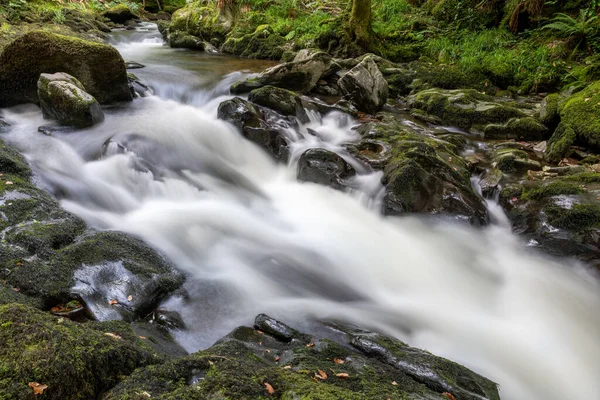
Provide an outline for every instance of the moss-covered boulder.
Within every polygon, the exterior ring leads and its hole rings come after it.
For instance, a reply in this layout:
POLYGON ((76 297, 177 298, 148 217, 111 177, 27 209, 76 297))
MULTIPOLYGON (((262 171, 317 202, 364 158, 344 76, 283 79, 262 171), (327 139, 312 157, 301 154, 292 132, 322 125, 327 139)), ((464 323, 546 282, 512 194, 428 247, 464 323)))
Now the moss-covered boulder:
POLYGON ((507 101, 503 101, 481 93, 473 89, 457 90, 427 89, 409 97, 409 105, 413 108, 421 110, 438 117, 446 124, 454 125, 463 129, 482 129, 489 124, 506 124, 513 118, 524 118, 532 114, 531 109, 521 108, 515 103, 507 101))
POLYGON ((538 171, 542 169, 541 163, 535 160, 531 159, 528 153, 522 149, 514 142, 510 142, 506 143, 501 143, 495 146, 492 158, 494 167, 505 173, 525 173, 528 171, 538 171))
POLYGON ((501 139, 506 140, 511 139, 532 141, 545 139, 549 136, 550 132, 548 128, 534 118, 530 117, 525 117, 523 118, 512 118, 504 124, 489 124, 484 129, 484 135, 486 139, 501 139))
POLYGON ((6 399, 36 399, 31 385, 37 384, 46 386, 43 394, 36 397, 59 400, 70 399, 91 399, 100 398, 102 394, 119 382, 122 378, 140 367, 161 362, 162 358, 155 354, 149 346, 124 326, 120 327, 120 334, 101 324, 80 324, 39 311, 29 306, 14 303, 0 306, 0 397, 6 399))
POLYGON ((287 142, 282 134, 275 128, 266 123, 263 111, 253 104, 237 97, 221 103, 218 108, 218 118, 232 123, 242 134, 246 138, 263 148, 275 158, 283 161, 287 160, 289 154, 287 142))
POLYGON ((467 164, 457 153, 457 148, 449 142, 412 131, 394 118, 387 116, 382 123, 373 123, 363 126, 361 130, 367 139, 380 141, 389 145, 391 154, 385 163, 383 180, 386 190, 383 205, 385 214, 395 215, 413 212, 453 216, 477 225, 487 223, 487 212, 483 200, 471 187, 469 170, 467 164))
POLYGON ((389 93, 388 84, 376 63, 371 57, 366 57, 362 62, 341 76, 337 83, 343 94, 347 98, 355 105, 358 110, 371 114, 373 114, 382 109, 386 102, 389 93))
POLYGON ((279 88, 272 86, 266 86, 252 91, 248 94, 248 100, 261 106, 269 108, 285 116, 290 116, 298 118, 301 122, 305 123, 310 122, 304 106, 309 106, 309 103, 305 104, 300 96, 293 92, 288 90, 279 88))
POLYGON ((275 32, 267 25, 262 25, 257 27, 253 33, 244 34, 240 36, 229 36, 221 48, 222 52, 248 58, 261 59, 270 59, 277 60, 281 59, 285 50, 284 46, 286 42, 285 38, 275 32))
POLYGON ((542 123, 550 129, 555 129, 560 121, 560 105, 562 98, 560 94, 555 93, 547 96, 543 99, 540 105, 539 119, 541 123, 542 123))
POLYGON ((133 19, 137 19, 137 17, 126 4, 119 4, 115 6, 107 9, 108 10, 103 11, 101 15, 106 18, 112 22, 117 23, 124 23, 129 20, 133 19))
POLYGON ((4 107, 24 103, 38 103, 37 82, 41 73, 65 72, 77 78, 84 86, 89 94, 96 98, 100 104, 131 100, 132 96, 130 91, 124 62, 117 50, 108 45, 93 42, 43 31, 31 31, 21 36, 5 47, 0 55, 0 107, 4 107))
POLYGON ((557 163, 561 160, 569 155, 571 151, 571 147, 577 139, 577 134, 573 127, 564 123, 560 123, 549 140, 545 152, 547 160, 553 163, 557 163))
POLYGON ((187 49, 203 51, 205 48, 205 43, 199 38, 195 36, 182 32, 177 31, 170 34, 168 39, 170 47, 175 48, 187 48, 187 49))
POLYGON ((331 64, 331 56, 323 52, 318 52, 303 60, 283 63, 264 71, 257 76, 234 84, 230 89, 233 94, 238 94, 247 93, 254 89, 269 85, 278 87, 298 92, 303 94, 309 92, 315 87, 322 76, 329 68, 331 64))
MULTIPOLYGON (((496 384, 460 365, 407 345, 395 339, 370 332, 354 329, 340 325, 321 325, 321 332, 335 340, 307 335, 286 327, 287 334, 282 336, 270 330, 264 331, 249 327, 239 327, 212 347, 184 358, 140 369, 108 393, 106 400, 142 399, 150 393, 153 398, 202 399, 320 399, 368 400, 375 399, 445 399, 449 394, 458 399, 473 400, 499 400, 496 384)), ((274 321, 281 329, 285 324, 274 321)))
POLYGON ((600 172, 600 165, 590 167, 566 168, 559 167, 547 168, 537 174, 529 174, 528 179, 507 185, 501 190, 500 202, 512 222, 514 231, 529 239, 531 244, 550 254, 561 256, 575 256, 600 268, 600 263, 597 256, 600 251, 600 201, 598 197, 600 190, 600 172))
POLYGON ((64 125, 70 125, 78 127, 89 127, 104 120, 104 114, 95 98, 86 92, 84 87, 76 78, 64 73, 58 73, 54 74, 41 74, 37 84, 38 88, 38 95, 44 118, 53 119, 64 125))
POLYGON ((201 41, 208 42, 219 48, 225 41, 226 36, 232 29, 234 20, 233 15, 229 15, 220 11, 216 3, 199 1, 194 1, 187 4, 173 13, 171 23, 166 31, 166 35, 170 44, 173 38, 192 36, 201 41))
POLYGON ((560 111, 561 123, 565 124, 565 128, 569 128, 573 130, 577 138, 577 140, 593 149, 600 150, 600 81, 591 84, 583 90, 566 99, 560 111))

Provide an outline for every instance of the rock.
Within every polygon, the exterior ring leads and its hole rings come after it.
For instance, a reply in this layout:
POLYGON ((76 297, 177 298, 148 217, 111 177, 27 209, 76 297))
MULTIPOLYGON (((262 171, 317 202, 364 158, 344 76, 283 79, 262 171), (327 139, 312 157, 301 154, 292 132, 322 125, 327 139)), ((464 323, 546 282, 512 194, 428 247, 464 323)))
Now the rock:
MULTIPOLYGON (((109 392, 105 400, 123 400, 152 388, 152 397, 163 398, 174 397, 184 399, 200 398, 257 399, 272 396, 283 399, 341 399, 356 400, 379 399, 436 399, 445 397, 441 393, 450 393, 458 399, 473 400, 500 400, 496 384, 458 364, 412 347, 394 338, 338 324, 318 324, 317 331, 327 338, 298 333, 290 340, 282 341, 266 332, 261 333, 249 327, 239 327, 208 349, 181 359, 169 361, 159 366, 139 369, 109 392), (334 364, 335 357, 344 363, 334 364), (269 387, 275 392, 269 395, 269 387), (320 370, 327 376, 324 380, 320 370)), ((263 315, 279 327, 286 325, 263 315)))
POLYGON ((221 48, 222 52, 236 55, 248 58, 265 59, 270 59, 279 60, 282 56, 284 52, 284 45, 286 42, 285 38, 272 31, 268 25, 261 25, 256 28, 255 32, 238 36, 229 36, 221 48))
POLYGON ((243 136, 257 144, 268 152, 276 159, 286 161, 288 156, 288 145, 283 135, 277 130, 270 127, 265 121, 262 113, 258 107, 247 101, 237 97, 220 104, 218 110, 218 118, 230 122, 240 130, 243 136))
POLYGON ((445 141, 415 132, 404 126, 393 116, 390 118, 385 115, 382 123, 369 123, 364 130, 366 137, 382 141, 391 146, 391 157, 385 166, 382 182, 385 186, 385 194, 383 202, 383 212, 388 215, 398 215, 412 212, 434 214, 449 215, 476 225, 487 224, 487 212, 483 199, 471 188, 470 175, 468 165, 458 154, 455 146, 445 141))
POLYGON ((547 171, 540 179, 531 179, 507 186, 501 191, 500 202, 513 225, 513 231, 528 239, 531 245, 550 254, 558 256, 574 256, 600 269, 600 263, 597 256, 600 251, 600 201, 597 194, 600 189, 600 174, 589 167, 586 172, 569 171, 568 175, 563 175, 566 171, 555 172, 547 171))
POLYGON ((6 46, 0 56, 0 107, 5 107, 23 103, 38 103, 37 82, 41 73, 63 72, 73 76, 82 83, 88 93, 94 97, 100 104, 104 104, 118 101, 127 101, 132 99, 127 80, 125 65, 123 60, 117 50, 108 45, 96 43, 43 31, 31 31, 21 36, 6 46))
POLYGON ((145 67, 146 66, 142 64, 134 61, 125 61, 126 70, 127 69, 140 69, 145 67))
POLYGON ((63 318, 59 318, 22 304, 9 304, 0 306, 0 357, 3 367, 0 382, 0 391, 5 398, 16 399, 34 398, 30 382, 36 382, 48 386, 42 396, 50 400, 99 398, 122 379, 139 367, 162 362, 163 358, 159 356, 141 339, 126 326, 120 325, 118 331, 114 331, 112 326, 100 324, 79 324, 63 318))
POLYGON ((571 126, 565 123, 561 123, 557 128, 548 142, 545 152, 548 161, 556 163, 569 155, 571 146, 574 144, 577 138, 577 133, 571 126))
POLYGON ((562 98, 559 94, 550 94, 543 99, 540 105, 540 109, 539 116, 540 122, 542 123, 550 129, 555 129, 560 121, 559 104, 562 98))
POLYGON ((195 50, 203 51, 205 47, 204 42, 201 38, 191 35, 179 32, 175 32, 169 35, 169 45, 173 48, 185 48, 195 50))
POLYGON ((335 153, 324 149, 314 148, 305 151, 300 157, 298 163, 297 177, 299 181, 311 182, 329 186, 335 189, 342 190, 347 186, 346 181, 355 174, 355 170, 341 157, 335 153))
POLYGON ((251 90, 270 85, 298 92, 304 94, 310 92, 317 84, 321 77, 327 70, 331 63, 331 56, 322 52, 314 54, 309 58, 296 62, 283 63, 264 71, 256 77, 235 84, 230 88, 232 94, 240 94, 250 92, 251 90))
POLYGON ((530 160, 529 156, 524 150, 513 148, 499 148, 495 153, 493 158, 494 164, 498 170, 507 173, 523 173, 529 170, 538 171, 542 169, 541 165, 538 161, 530 160))
POLYGON ((505 124, 512 118, 520 118, 527 117, 526 109, 517 108, 515 103, 499 100, 490 96, 485 95, 471 89, 459 90, 428 89, 408 97, 408 103, 413 108, 419 109, 440 118, 445 124, 457 126, 462 129, 481 128, 489 124, 505 124))
POLYGON ((309 118, 307 114, 303 103, 301 97, 290 91, 272 86, 267 86, 251 91, 248 97, 248 100, 254 103, 271 109, 285 116, 292 116, 297 118, 300 122, 305 123, 309 122, 309 118))
POLYGON ((53 119, 64 125, 70 125, 78 127, 88 127, 101 122, 104 120, 104 114, 96 99, 86 92, 82 84, 73 77, 64 73, 57 73, 55 74, 41 74, 37 84, 38 88, 38 95, 44 118, 53 119))
POLYGON ((254 327, 259 330, 270 335, 276 339, 285 342, 290 342, 298 333, 297 331, 291 328, 287 325, 270 317, 265 314, 260 314, 255 318, 254 327))
POLYGON ((479 182, 482 194, 486 198, 491 198, 498 188, 501 181, 503 177, 503 172, 497 169, 493 169, 487 171, 479 182))
POLYGON ((170 44, 173 37, 189 35, 198 38, 202 41, 207 41, 217 47, 222 46, 225 41, 227 35, 231 30, 235 20, 234 16, 221 12, 216 3, 211 3, 189 2, 186 6, 175 11, 172 15, 171 23, 166 30, 161 31, 170 44))
POLYGON ((137 19, 137 16, 133 14, 127 5, 123 4, 118 5, 110 8, 102 12, 102 16, 108 19, 112 22, 117 23, 124 23, 128 21, 133 19, 137 19))
POLYGON ((350 153, 360 160, 365 162, 375 169, 383 169, 391 159, 392 153, 392 149, 390 145, 383 141, 372 139, 364 139, 356 144, 351 144, 347 146, 350 153))
MULTIPOLYGON (((564 130, 560 132, 562 137, 572 129, 578 141, 595 150, 600 150, 600 80, 591 84, 583 90, 571 96, 564 100, 564 104, 560 110, 561 124, 564 124, 564 130)), ((550 142, 555 142, 554 137, 550 142)))
POLYGON ((388 85, 372 58, 367 57, 359 64, 343 75, 338 81, 338 85, 345 97, 349 99, 359 110, 373 115, 385 105, 388 95, 388 85))
POLYGON ((484 132, 485 139, 502 139, 506 140, 511 139, 532 141, 546 139, 550 132, 545 126, 533 118, 531 117, 526 117, 522 118, 511 118, 506 124, 490 124, 485 127, 484 132))
POLYGON ((127 74, 131 92, 134 97, 146 97, 153 94, 153 89, 148 86, 142 82, 137 76, 132 73, 127 74))

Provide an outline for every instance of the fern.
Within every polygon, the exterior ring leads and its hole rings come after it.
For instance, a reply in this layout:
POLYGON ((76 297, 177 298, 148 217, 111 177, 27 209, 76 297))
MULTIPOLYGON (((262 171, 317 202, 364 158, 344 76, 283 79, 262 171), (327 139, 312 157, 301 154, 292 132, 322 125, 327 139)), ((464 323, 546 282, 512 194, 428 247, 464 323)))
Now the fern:
POLYGON ((586 10, 581 10, 579 15, 577 18, 563 13, 557 13, 550 23, 544 26, 543 29, 554 31, 559 36, 567 38, 574 43, 574 52, 578 50, 580 47, 584 46, 591 55, 593 52, 590 46, 590 40, 592 36, 594 36, 597 30, 596 22, 598 19, 598 15, 589 16, 586 10))

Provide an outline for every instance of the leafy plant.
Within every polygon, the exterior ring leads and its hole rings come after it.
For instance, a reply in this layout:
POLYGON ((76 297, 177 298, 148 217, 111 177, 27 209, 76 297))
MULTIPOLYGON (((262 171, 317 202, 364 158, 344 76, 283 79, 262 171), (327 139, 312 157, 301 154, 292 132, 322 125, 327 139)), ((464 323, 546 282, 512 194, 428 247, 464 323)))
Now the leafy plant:
POLYGON ((589 15, 587 10, 582 9, 578 17, 574 17, 563 13, 559 13, 552 19, 550 23, 544 26, 543 29, 550 30, 562 37, 568 38, 574 45, 574 52, 578 50, 581 47, 585 47, 589 54, 594 53, 590 45, 592 37, 596 35, 598 28, 596 21, 598 20, 598 15, 589 15))
POLYGON ((63 9, 55 9, 53 13, 52 21, 57 24, 63 24, 65 21, 65 16, 63 12, 63 9))

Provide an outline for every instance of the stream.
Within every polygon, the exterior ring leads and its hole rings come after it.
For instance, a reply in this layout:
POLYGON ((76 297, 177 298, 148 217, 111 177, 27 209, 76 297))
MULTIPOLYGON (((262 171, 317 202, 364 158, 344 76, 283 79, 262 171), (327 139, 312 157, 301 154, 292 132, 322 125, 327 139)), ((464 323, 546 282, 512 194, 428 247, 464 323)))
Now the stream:
POLYGON ((164 47, 155 25, 143 24, 136 30, 115 32, 110 41, 126 59, 143 63, 146 68, 130 70, 153 89, 155 94, 105 109, 105 122, 78 132, 58 131, 47 137, 36 130, 47 123, 36 106, 19 106, 3 112, 14 128, 4 138, 28 157, 39 183, 59 198, 63 207, 84 219, 91 227, 128 232, 152 244, 190 276, 186 287, 191 296, 170 298, 163 307, 180 312, 189 329, 175 335, 179 343, 190 352, 205 348, 237 326, 248 323, 261 311, 297 327, 306 328, 310 318, 340 319, 391 334, 411 344, 460 363, 499 383, 503 400, 592 400, 600 397, 600 284, 584 265, 539 254, 510 232, 510 224, 497 204, 488 201, 494 224, 480 230, 462 224, 416 217, 393 218, 380 216, 381 174, 365 168, 344 151, 343 144, 359 139, 352 118, 335 112, 324 117, 311 114, 311 122, 286 132, 292 155, 289 165, 278 164, 258 146, 243 138, 232 125, 217 119, 217 106, 229 98, 229 85, 245 76, 275 64, 164 47), (347 194, 324 186, 296 181, 296 162, 303 150, 316 147, 331 149, 360 169, 347 194))

